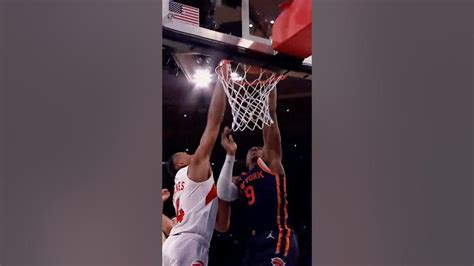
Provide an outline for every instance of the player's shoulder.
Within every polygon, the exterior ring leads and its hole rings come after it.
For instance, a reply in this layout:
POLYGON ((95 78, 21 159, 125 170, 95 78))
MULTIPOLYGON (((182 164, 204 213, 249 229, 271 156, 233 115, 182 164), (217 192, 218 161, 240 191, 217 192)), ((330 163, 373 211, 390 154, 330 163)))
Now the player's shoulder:
POLYGON ((276 176, 285 176, 285 172, 283 167, 281 163, 281 161, 274 161, 268 162, 262 158, 258 158, 257 160, 257 164, 260 169, 269 174, 276 176))
POLYGON ((211 185, 216 182, 214 180, 214 175, 212 169, 211 169, 209 173, 209 177, 205 180, 201 181, 198 182, 191 179, 188 174, 189 174, 189 166, 186 166, 178 171, 175 177, 175 183, 180 182, 184 182, 189 185, 200 186, 204 186, 211 185))
POLYGON ((187 175, 188 169, 189 167, 187 166, 185 167, 184 167, 178 170, 176 174, 176 176, 187 175))
POLYGON ((261 158, 259 157, 257 160, 257 167, 264 171, 265 172, 269 174, 275 175, 274 174, 274 173, 270 168, 266 162, 261 158))
POLYGON ((187 166, 185 167, 184 167, 178 170, 175 176, 175 181, 183 180, 187 178, 188 168, 188 166, 187 166))

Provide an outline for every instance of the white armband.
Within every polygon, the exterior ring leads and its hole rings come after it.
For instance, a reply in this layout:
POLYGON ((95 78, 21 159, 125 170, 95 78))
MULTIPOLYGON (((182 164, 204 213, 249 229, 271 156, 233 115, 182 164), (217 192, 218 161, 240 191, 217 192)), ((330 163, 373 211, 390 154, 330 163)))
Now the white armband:
POLYGON ((232 182, 232 175, 233 167, 235 159, 235 156, 231 155, 226 155, 226 158, 221 170, 217 184, 217 194, 220 199, 227 201, 233 201, 238 199, 239 193, 237 186, 232 182))

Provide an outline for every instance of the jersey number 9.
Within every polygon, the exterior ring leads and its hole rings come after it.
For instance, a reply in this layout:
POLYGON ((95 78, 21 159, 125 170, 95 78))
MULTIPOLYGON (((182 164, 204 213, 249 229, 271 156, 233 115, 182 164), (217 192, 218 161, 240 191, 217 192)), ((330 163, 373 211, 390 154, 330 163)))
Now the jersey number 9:
POLYGON ((250 206, 254 204, 255 200, 255 195, 253 186, 249 186, 245 188, 244 192, 245 196, 247 199, 250 206))

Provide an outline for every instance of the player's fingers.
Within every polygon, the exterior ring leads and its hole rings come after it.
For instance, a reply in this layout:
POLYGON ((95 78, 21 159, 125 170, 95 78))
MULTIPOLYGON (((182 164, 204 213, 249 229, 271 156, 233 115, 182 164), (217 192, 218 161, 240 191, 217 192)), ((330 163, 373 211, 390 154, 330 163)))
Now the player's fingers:
POLYGON ((229 141, 228 138, 231 131, 230 129, 226 127, 224 130, 223 135, 223 139, 227 142, 229 141))
POLYGON ((229 138, 230 142, 234 143, 235 142, 231 134, 230 136, 229 134, 229 138))
POLYGON ((221 142, 225 142, 228 134, 226 129, 228 128, 226 126, 222 132, 221 137, 221 142))
POLYGON ((229 127, 225 127, 224 130, 224 132, 226 136, 229 135, 231 131, 229 127))

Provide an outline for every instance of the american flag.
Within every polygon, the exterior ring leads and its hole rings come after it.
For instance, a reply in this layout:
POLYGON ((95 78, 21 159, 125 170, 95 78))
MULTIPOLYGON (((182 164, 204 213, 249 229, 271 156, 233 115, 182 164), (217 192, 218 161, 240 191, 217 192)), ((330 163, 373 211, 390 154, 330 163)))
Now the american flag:
POLYGON ((194 7, 189 6, 179 3, 173 1, 169 1, 169 15, 171 19, 196 26, 199 26, 199 9, 194 7))

